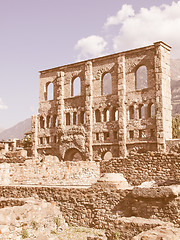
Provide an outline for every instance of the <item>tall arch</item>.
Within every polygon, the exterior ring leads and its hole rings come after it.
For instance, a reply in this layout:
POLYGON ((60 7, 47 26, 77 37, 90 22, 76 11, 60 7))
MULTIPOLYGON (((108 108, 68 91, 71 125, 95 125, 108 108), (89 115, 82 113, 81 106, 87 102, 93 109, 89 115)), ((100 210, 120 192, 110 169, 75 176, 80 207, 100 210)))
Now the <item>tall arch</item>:
POLYGON ((138 108, 139 112, 139 119, 145 118, 145 109, 143 104, 140 104, 138 108))
POLYGON ((43 116, 40 116, 40 128, 45 128, 45 120, 43 116))
POLYGON ((148 109, 147 113, 148 111, 148 116, 149 118, 155 116, 155 104, 151 103, 149 103, 148 105, 148 109))
POLYGON ((81 95, 81 81, 80 77, 77 77, 73 79, 72 84, 71 94, 72 96, 76 96, 81 95))
POLYGON ((104 109, 103 116, 104 114, 104 122, 108 122, 109 120, 109 109, 104 109))
POLYGON ((101 122, 101 114, 99 109, 96 109, 95 112, 95 122, 101 122))
POLYGON ((117 121, 118 119, 118 109, 115 107, 112 108, 111 119, 113 121, 117 121))
POLYGON ((129 107, 129 119, 134 119, 135 117, 135 113, 134 106, 132 105, 130 106, 129 107))
POLYGON ((84 158, 82 154, 78 149, 74 148, 72 148, 68 149, 65 153, 64 158, 65 161, 83 161, 84 159, 84 158))
POLYGON ((105 95, 112 94, 112 78, 110 73, 105 73, 102 77, 102 95, 105 95))
POLYGON ((143 65, 139 67, 136 72, 136 89, 139 90, 149 87, 148 86, 147 71, 147 67, 144 65, 143 65))
POLYGON ((46 85, 47 98, 48 102, 50 100, 54 100, 54 84, 51 82, 46 85))

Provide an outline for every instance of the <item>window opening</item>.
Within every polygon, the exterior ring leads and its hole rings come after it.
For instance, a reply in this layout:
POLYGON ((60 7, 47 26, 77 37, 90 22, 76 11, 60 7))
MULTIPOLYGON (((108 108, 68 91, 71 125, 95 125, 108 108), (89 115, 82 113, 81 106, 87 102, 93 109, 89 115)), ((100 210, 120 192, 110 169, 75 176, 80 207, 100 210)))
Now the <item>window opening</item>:
POLYGON ((112 78, 110 73, 106 73, 103 77, 102 82, 102 95, 105 95, 112 94, 112 78))
POLYGON ((145 118, 145 110, 144 105, 140 104, 139 107, 139 119, 145 118))
POLYGON ((137 69, 136 74, 136 89, 139 90, 143 89, 148 87, 147 80, 147 67, 145 66, 141 66, 137 69))
POLYGON ((40 116, 40 128, 44 128, 45 126, 45 120, 43 116, 40 116))
POLYGON ((54 87, 53 83, 49 83, 47 86, 47 100, 53 100, 54 98, 54 87))
POLYGON ((49 115, 48 115, 46 119, 46 127, 49 128, 51 127, 51 119, 49 115))
POLYGON ((43 138, 41 137, 38 139, 40 140, 40 144, 43 144, 43 138))
POLYGON ((144 130, 139 130, 139 138, 146 138, 146 135, 144 130))
POLYGON ((77 77, 73 80, 72 85, 72 96, 76 96, 81 95, 81 79, 78 77, 77 77))
POLYGON ((78 116, 77 112, 74 112, 73 115, 73 125, 78 125, 78 116))
POLYGON ((129 109, 129 119, 134 119, 134 106, 130 106, 129 109))
POLYGON ((132 139, 134 138, 134 132, 135 131, 131 130, 129 132, 129 138, 132 139))
POLYGON ((117 121, 118 119, 118 110, 114 107, 112 110, 112 121, 117 121))
POLYGON ((46 143, 49 144, 50 142, 50 137, 46 137, 46 143))
POLYGON ((104 122, 108 122, 109 120, 109 110, 108 109, 104 109, 104 122))
POLYGON ((70 113, 66 113, 66 125, 70 125, 70 113))
POLYGON ((104 132, 104 140, 109 140, 109 132, 104 132))
POLYGON ((98 108, 95 112, 95 121, 97 122, 101 122, 101 117, 100 110, 98 108))
POLYGON ((80 115, 80 123, 83 124, 85 123, 85 112, 81 112, 80 115))
POLYGON ((96 133, 96 139, 98 142, 99 138, 99 133, 96 133))
POLYGON ((151 137, 155 137, 155 129, 150 129, 150 135, 151 137))
POLYGON ((148 106, 148 117, 152 117, 155 116, 155 105, 152 103, 151 102, 148 106))
POLYGON ((54 115, 53 118, 53 127, 58 127, 58 124, 57 115, 54 115))
POLYGON ((117 140, 118 136, 117 138, 117 131, 114 131, 113 134, 114 139, 117 140))

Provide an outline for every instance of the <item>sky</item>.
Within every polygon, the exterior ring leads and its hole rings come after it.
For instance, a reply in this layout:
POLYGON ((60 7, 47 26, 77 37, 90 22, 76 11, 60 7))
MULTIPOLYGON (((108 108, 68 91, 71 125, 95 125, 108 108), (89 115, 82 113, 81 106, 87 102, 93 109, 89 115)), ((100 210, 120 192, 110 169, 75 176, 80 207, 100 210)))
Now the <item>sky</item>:
POLYGON ((180 1, 176 0, 104 0, 4 0, 0 0, 0 129, 6 129, 38 113, 39 81, 39 71, 87 59, 150 45, 158 41, 163 41, 172 47, 171 58, 180 58, 180 1))

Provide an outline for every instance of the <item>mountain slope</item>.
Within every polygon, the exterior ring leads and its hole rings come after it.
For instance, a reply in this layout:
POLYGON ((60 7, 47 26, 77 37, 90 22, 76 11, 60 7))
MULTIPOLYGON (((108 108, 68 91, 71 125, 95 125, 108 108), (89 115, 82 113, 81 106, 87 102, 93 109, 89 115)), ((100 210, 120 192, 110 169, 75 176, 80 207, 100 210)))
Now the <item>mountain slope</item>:
POLYGON ((180 113, 180 59, 171 59, 171 86, 172 98, 173 114, 174 115, 178 113, 180 113))
POLYGON ((16 138, 21 139, 24 137, 24 133, 25 133, 31 130, 31 118, 29 118, 25 120, 21 122, 20 122, 14 126, 1 132, 0 133, 0 140, 4 139, 5 140, 16 138))

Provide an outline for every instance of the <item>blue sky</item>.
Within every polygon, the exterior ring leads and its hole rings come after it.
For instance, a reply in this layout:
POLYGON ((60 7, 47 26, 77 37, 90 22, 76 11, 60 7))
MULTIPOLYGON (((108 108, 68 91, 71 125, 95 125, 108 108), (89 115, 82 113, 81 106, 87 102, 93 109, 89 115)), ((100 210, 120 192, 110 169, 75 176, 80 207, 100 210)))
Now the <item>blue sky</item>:
POLYGON ((39 71, 45 69, 63 65, 85 59, 113 53, 151 44, 156 41, 161 40, 172 46, 172 58, 180 58, 180 1, 162 0, 91 0, 28 0, 0 0, 0 84, 0 128, 8 128, 36 113, 37 115, 39 90, 39 71))

